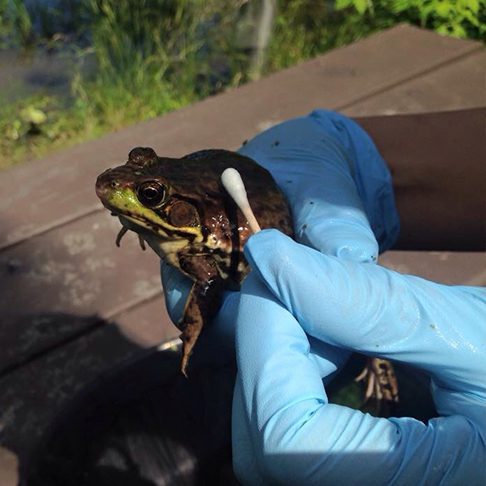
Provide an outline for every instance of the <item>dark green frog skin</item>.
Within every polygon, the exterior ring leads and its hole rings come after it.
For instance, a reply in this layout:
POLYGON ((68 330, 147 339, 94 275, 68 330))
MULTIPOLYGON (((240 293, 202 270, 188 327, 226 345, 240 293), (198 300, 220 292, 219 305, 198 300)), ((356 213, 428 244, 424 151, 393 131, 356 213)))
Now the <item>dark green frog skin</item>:
POLYGON ((243 248, 251 232, 246 219, 221 184, 221 174, 227 168, 232 167, 239 171, 246 188, 249 201, 257 220, 262 228, 276 228, 287 234, 292 235, 291 215, 286 201, 269 172, 264 169, 251 159, 234 152, 223 150, 204 150, 187 155, 179 159, 159 157, 152 148, 137 147, 132 150, 125 164, 105 171, 97 179, 96 192, 104 206, 119 218, 124 228, 134 231, 162 258, 185 274, 194 282, 186 303, 182 319, 176 325, 182 331, 183 351, 181 370, 186 375, 189 357, 204 326, 208 324, 220 307, 223 292, 227 289, 238 289, 249 269, 243 254, 243 248))

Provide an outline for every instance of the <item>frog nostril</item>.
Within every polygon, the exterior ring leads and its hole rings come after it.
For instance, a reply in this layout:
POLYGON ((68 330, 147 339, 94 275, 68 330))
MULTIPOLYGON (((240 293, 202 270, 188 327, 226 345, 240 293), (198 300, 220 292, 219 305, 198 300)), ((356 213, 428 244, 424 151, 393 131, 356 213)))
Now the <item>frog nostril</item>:
POLYGON ((119 184, 117 183, 119 182, 114 181, 113 180, 110 184, 111 187, 115 189, 116 188, 117 188, 119 184))

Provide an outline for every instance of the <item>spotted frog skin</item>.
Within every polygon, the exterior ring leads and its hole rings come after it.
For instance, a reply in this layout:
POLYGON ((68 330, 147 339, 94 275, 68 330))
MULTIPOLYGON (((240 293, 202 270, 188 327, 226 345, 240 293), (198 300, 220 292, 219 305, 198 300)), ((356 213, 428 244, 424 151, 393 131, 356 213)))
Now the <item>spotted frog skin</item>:
POLYGON ((97 179, 96 192, 104 206, 120 218, 123 228, 120 235, 129 230, 135 231, 158 255, 191 279, 193 283, 181 320, 176 325, 182 331, 183 351, 181 370, 186 375, 189 357, 202 330, 211 320, 219 309, 224 291, 228 289, 238 289, 249 269, 243 254, 243 248, 251 232, 246 219, 221 184, 221 174, 227 168, 232 167, 239 171, 246 188, 249 201, 257 220, 262 228, 276 228, 289 235, 293 235, 290 212, 286 201, 269 172, 264 169, 251 159, 234 152, 223 150, 204 150, 187 155, 179 159, 158 156, 153 149, 138 147, 131 151, 125 164, 105 171, 97 179))

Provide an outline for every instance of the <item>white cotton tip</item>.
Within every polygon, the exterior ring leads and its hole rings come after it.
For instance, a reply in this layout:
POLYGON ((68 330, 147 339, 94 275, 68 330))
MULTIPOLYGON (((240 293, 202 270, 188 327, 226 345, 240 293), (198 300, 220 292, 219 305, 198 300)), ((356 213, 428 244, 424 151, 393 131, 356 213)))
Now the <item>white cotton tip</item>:
POLYGON ((249 204, 245 187, 239 172, 233 168, 226 168, 221 175, 221 180, 223 185, 247 219, 251 229, 255 233, 261 230, 259 225, 249 204))

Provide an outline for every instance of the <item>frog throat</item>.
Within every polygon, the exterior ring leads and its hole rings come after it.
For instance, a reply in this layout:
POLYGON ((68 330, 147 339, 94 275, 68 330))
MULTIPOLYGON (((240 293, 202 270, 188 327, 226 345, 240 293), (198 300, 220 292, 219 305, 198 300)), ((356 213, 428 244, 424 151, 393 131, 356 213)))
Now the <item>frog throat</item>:
MULTIPOLYGON (((153 210, 142 205, 134 192, 128 188, 114 190, 106 200, 107 204, 111 210, 115 211, 117 215, 127 220, 134 225, 155 234, 164 239, 189 239, 194 242, 201 242, 203 239, 203 234, 200 226, 188 226, 180 227, 172 225, 166 220, 162 218, 153 210)), ((131 226, 130 229, 135 230, 131 226)))

